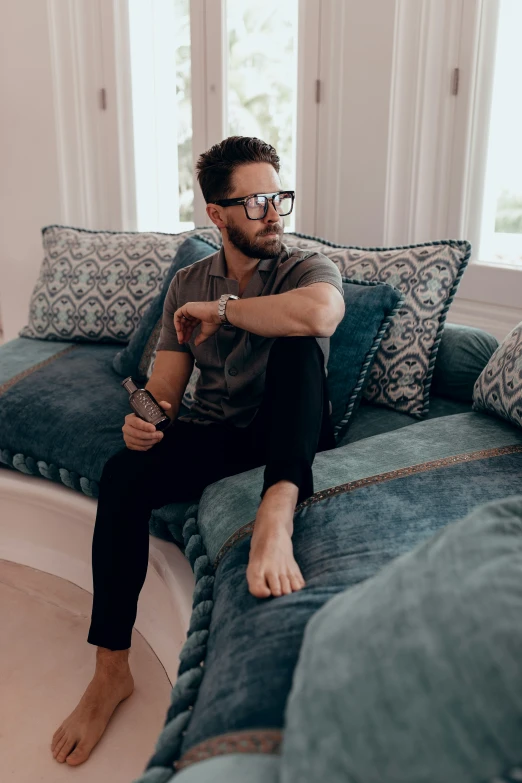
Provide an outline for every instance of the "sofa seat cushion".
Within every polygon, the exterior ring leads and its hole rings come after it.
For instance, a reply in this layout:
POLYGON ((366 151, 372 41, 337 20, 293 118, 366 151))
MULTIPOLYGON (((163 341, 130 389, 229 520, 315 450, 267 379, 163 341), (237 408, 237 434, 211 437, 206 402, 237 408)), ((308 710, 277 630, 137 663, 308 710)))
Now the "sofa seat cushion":
POLYGON ((147 771, 186 770, 212 757, 240 752, 257 752, 275 756, 280 751, 286 706, 306 624, 332 596, 377 574, 385 565, 429 538, 447 524, 469 513, 476 505, 508 496, 522 475, 522 435, 510 425, 491 426, 491 417, 468 413, 415 423, 407 433, 400 430, 316 455, 322 471, 330 456, 328 490, 318 492, 296 509, 293 540, 295 555, 306 583, 305 588, 289 595, 259 600, 249 592, 246 577, 252 529, 241 525, 252 519, 242 491, 254 493, 257 502, 260 475, 230 477, 205 489, 199 508, 188 509, 184 531, 186 551, 195 573, 194 609, 186 643, 180 654, 179 677, 173 690, 165 724, 147 771), (331 470, 342 463, 343 483, 337 484, 331 470), (235 530, 230 531, 224 518, 232 513, 235 530), (368 470, 369 449, 372 453, 373 469, 368 470))
MULTIPOLYGON (((121 379, 112 368, 112 361, 120 346, 110 345, 36 341, 26 338, 16 338, 0 347, 0 463, 28 474, 38 475, 65 485, 92 497, 98 497, 98 485, 104 465, 109 457, 124 446, 122 428, 125 416, 131 411, 127 393, 121 386, 121 379)), ((182 543, 181 526, 188 502, 169 505, 153 511, 149 525, 152 535, 182 543)))
POLYGON ((520 665, 522 597, 522 493, 480 505, 380 571, 376 576, 328 601, 307 625, 287 707, 281 762, 281 783, 315 783, 322 778, 332 783, 423 783, 488 781, 521 763, 522 669, 520 665))
MULTIPOLYGON (((418 419, 408 414, 392 410, 383 406, 376 405, 362 398, 359 406, 353 418, 347 431, 339 441, 337 446, 343 446, 347 444, 385 432, 391 431, 417 423, 418 419)), ((435 418, 472 411, 472 403, 431 395, 429 412, 425 419, 435 418)))
MULTIPOLYGON (((516 427, 483 413, 470 412, 417 421, 410 426, 378 434, 316 455, 313 466, 315 496, 330 496, 336 488, 358 480, 362 485, 377 475, 394 474, 394 471, 403 471, 405 475, 417 465, 488 449, 522 446, 522 432, 516 427)), ((260 467, 216 482, 205 489, 199 503, 198 524, 210 558, 215 563, 239 537, 248 535, 260 501, 264 469, 260 467)))

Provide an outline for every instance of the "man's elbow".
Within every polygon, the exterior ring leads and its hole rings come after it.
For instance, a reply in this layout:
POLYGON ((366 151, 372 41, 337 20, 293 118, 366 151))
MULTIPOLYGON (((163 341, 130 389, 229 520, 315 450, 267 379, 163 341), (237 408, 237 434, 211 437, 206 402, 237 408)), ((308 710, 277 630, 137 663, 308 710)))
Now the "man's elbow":
POLYGON ((341 313, 338 307, 331 305, 327 307, 321 308, 316 312, 313 326, 314 332, 314 336, 319 337, 331 337, 336 330, 338 325, 344 316, 344 302, 343 304, 341 313))

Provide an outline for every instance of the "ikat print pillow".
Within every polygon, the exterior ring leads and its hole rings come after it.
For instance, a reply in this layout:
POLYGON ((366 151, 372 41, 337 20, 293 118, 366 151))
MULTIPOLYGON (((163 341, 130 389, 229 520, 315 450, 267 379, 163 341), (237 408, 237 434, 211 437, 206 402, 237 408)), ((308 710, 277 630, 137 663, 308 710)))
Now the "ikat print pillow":
POLYGON ((333 260, 345 278, 389 283, 405 294, 404 303, 392 319, 390 326, 377 351, 363 395, 368 401, 421 418, 429 413, 429 395, 436 357, 447 313, 470 257, 471 247, 468 241, 443 240, 405 246, 368 248, 339 245, 324 239, 300 233, 285 233, 285 239, 302 248, 318 250, 333 260))
POLYGON ((479 411, 483 410, 504 419, 518 427, 522 427, 522 321, 511 331, 493 354, 474 385, 472 410, 479 411))
POLYGON ((107 343, 128 343, 153 299, 159 291, 180 245, 192 233, 213 238, 214 233, 203 228, 177 234, 134 232, 95 231, 64 226, 52 225, 42 228, 44 256, 39 275, 30 300, 28 324, 19 332, 19 336, 44 340, 107 343))

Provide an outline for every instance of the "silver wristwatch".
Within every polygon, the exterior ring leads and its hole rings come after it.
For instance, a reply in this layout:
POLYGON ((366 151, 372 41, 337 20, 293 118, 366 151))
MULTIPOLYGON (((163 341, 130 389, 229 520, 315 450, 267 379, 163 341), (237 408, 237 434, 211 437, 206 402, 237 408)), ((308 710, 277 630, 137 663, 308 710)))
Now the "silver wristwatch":
POLYGON ((219 299, 218 312, 221 323, 226 325, 230 323, 226 316, 226 304, 229 299, 239 299, 239 297, 235 295, 231 294, 222 294, 219 299))

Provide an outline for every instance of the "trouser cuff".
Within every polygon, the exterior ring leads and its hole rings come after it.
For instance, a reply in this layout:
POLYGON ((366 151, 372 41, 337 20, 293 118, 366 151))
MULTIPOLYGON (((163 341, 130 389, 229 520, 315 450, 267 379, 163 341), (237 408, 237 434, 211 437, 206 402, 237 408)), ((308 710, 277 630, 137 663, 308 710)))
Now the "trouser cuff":
POLYGON ((311 467, 306 460, 284 460, 272 461, 266 465, 264 475, 264 482, 261 494, 261 499, 269 487, 282 480, 286 480, 295 484, 299 489, 297 504, 302 502, 313 494, 313 477, 311 467))

